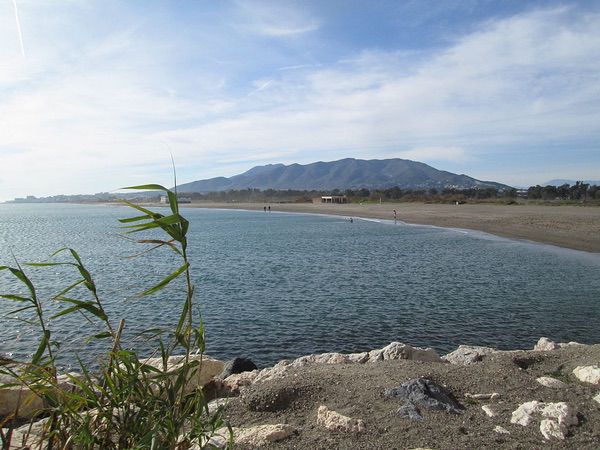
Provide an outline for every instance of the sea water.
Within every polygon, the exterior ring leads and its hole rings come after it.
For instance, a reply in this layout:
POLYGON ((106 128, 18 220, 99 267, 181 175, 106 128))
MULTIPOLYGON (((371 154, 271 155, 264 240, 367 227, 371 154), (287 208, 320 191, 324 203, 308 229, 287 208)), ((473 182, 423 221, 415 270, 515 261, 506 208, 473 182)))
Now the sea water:
MULTIPOLYGON (((381 347, 393 341, 433 347, 442 354, 462 344, 484 345, 507 349, 531 348, 541 335, 559 341, 600 342, 600 255, 494 237, 484 233, 358 219, 277 212, 276 204, 272 212, 183 208, 190 224, 188 249, 198 311, 206 326, 207 353, 222 359, 245 355, 264 367, 281 359, 319 352, 357 352, 381 347)), ((181 263, 175 253, 163 248, 131 258, 148 247, 129 240, 162 237, 157 233, 125 236, 116 219, 138 214, 126 207, 112 206, 53 204, 0 204, 0 265, 47 261, 54 251, 64 246, 76 249, 96 281, 100 296, 115 326, 119 318, 125 318, 127 345, 146 355, 151 351, 151 340, 137 334, 148 328, 171 328, 177 323, 186 287, 177 282, 150 298, 135 295, 175 270, 181 263)), ((62 343, 58 351, 63 365, 74 366, 77 356, 88 361, 104 350, 98 342, 86 344, 85 337, 102 330, 98 323, 74 314, 49 321, 52 338, 62 343)), ((0 298, 0 353, 25 360, 36 348, 40 333, 36 326, 4 316, 21 305, 0 298)), ((73 268, 62 266, 38 268, 22 266, 34 282, 47 318, 68 306, 51 298, 80 277, 73 268)), ((5 271, 0 272, 0 294, 27 293, 16 279, 5 271)), ((83 300, 89 299, 82 289, 69 294, 83 300)), ((20 320, 32 318, 26 312, 18 315, 20 320)), ((53 260, 68 261, 67 254, 53 260)))

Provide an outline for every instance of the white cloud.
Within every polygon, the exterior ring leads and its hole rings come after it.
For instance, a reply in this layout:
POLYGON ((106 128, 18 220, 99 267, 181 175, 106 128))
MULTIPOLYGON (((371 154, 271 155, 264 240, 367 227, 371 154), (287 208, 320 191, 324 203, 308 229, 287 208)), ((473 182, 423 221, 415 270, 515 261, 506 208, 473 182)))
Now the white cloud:
MULTIPOLYGON (((485 24, 472 34, 463 36, 446 49, 418 54, 402 52, 362 51, 334 64, 295 64, 299 70, 279 70, 287 65, 274 58, 268 72, 252 73, 254 82, 233 83, 242 62, 217 61, 209 50, 186 43, 187 36, 164 43, 173 36, 154 35, 140 21, 122 19, 129 25, 108 32, 84 33, 86 22, 78 25, 75 35, 55 36, 72 16, 52 15, 52 26, 45 24, 46 8, 41 16, 23 7, 21 16, 29 57, 23 62, 15 29, 13 10, 0 6, 0 41, 14 44, 0 47, 0 132, 2 136, 0 186, 4 198, 30 194, 40 195, 108 190, 128 183, 129 178, 156 177, 151 180, 169 184, 169 145, 178 164, 187 168, 188 181, 214 175, 231 175, 242 168, 240 161, 247 161, 246 167, 265 162, 308 162, 349 157, 376 158, 398 156, 419 160, 470 163, 495 158, 492 150, 587 139, 596 142, 600 134, 600 33, 598 15, 576 13, 566 8, 533 12, 485 24), (191 54, 202 61, 191 67, 172 67, 173 61, 186 61, 191 54), (31 32, 39 26, 45 31, 40 35, 31 32)), ((258 3, 240 5, 245 13, 234 17, 234 25, 250 27, 252 33, 263 33, 274 25, 293 30, 317 25, 315 19, 288 6, 275 12, 258 3)), ((494 179, 494 172, 505 177, 499 181, 515 182, 509 169, 502 172, 488 165, 469 175, 494 179)), ((588 162, 581 160, 580 169, 599 170, 588 162)))

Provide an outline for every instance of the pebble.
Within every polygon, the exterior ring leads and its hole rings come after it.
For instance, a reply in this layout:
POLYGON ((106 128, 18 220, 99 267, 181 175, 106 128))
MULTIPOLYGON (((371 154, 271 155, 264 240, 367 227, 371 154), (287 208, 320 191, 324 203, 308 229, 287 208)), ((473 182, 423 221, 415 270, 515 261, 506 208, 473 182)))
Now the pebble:
POLYGON ((497 416, 498 414, 491 406, 487 405, 484 405, 481 407, 484 412, 485 412, 487 416, 492 418, 497 416))
POLYGON ((536 379, 537 382, 542 385, 546 387, 553 388, 563 388, 567 387, 566 383, 563 382, 555 378, 544 376, 536 379))
POLYGON ((506 429, 503 427, 498 425, 494 428, 494 432, 502 434, 510 434, 510 432, 506 429))

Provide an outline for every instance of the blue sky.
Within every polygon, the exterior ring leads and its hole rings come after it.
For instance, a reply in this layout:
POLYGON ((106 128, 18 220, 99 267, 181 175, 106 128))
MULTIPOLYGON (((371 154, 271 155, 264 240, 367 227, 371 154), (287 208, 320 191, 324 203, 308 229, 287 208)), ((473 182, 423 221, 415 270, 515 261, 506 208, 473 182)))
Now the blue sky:
POLYGON ((506 1, 176 1, 0 0, 0 201, 29 194, 92 193, 143 182, 170 183, 170 151, 175 158, 181 183, 220 175, 231 176, 259 164, 328 161, 350 157, 369 159, 398 157, 422 161, 441 169, 516 185, 530 185, 554 178, 600 179, 600 2, 506 1))

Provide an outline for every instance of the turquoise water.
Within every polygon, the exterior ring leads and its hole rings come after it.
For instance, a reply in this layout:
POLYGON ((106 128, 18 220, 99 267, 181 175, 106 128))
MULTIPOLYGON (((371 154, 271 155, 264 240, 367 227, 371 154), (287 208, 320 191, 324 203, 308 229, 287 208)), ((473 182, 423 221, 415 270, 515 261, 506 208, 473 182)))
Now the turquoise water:
MULTIPOLYGON (((503 348, 530 348, 541 335, 560 341, 600 342, 600 255, 498 238, 482 233, 361 220, 351 223, 342 217, 241 211, 186 209, 183 214, 190 220, 190 255, 197 296, 206 326, 209 353, 222 359, 245 354, 261 365, 314 352, 368 350, 397 340, 446 352, 462 344, 488 345, 503 348)), ((125 207, 69 205, 0 205, 0 264, 15 265, 10 252, 21 262, 45 260, 56 249, 66 246, 76 248, 97 281, 102 297, 113 318, 125 316, 128 345, 146 353, 151 348, 145 339, 133 339, 136 332, 159 326, 171 326, 177 321, 183 286, 176 285, 152 298, 137 299, 134 295, 178 267, 174 253, 161 250, 131 260, 125 257, 141 251, 141 246, 121 238, 117 218, 134 215, 125 207)), ((51 321, 52 334, 62 342, 61 351, 64 364, 72 366, 77 348, 81 358, 90 359, 102 349, 97 344, 81 348, 83 338, 92 332, 92 326, 76 315, 51 321)), ((0 319, 0 351, 22 359, 33 351, 39 332, 26 323, 0 319)), ((27 268, 42 298, 49 298, 78 277, 64 268, 27 268)), ((0 275, 0 294, 23 289, 3 271, 0 275)), ((0 300, 0 316, 16 305, 0 300)), ((57 310, 57 302, 46 302, 47 314, 57 310)))

